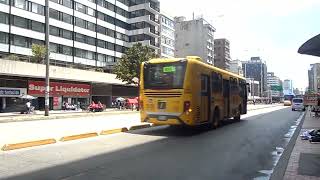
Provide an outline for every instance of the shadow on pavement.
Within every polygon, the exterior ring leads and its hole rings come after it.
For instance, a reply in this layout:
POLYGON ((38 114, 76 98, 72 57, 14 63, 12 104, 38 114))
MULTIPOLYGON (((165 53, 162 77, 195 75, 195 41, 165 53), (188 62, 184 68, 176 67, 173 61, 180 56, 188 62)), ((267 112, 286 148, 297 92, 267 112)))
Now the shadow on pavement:
MULTIPOLYGON (((282 131, 275 133, 262 130, 271 120, 267 119, 274 116, 283 116, 288 113, 283 110, 278 110, 263 116, 259 115, 246 118, 238 123, 230 122, 219 128, 214 130, 202 129, 185 129, 173 127, 157 127, 129 132, 136 134, 156 136, 166 136, 166 138, 137 145, 115 151, 97 155, 72 162, 58 165, 43 169, 38 169, 33 172, 17 175, 7 179, 24 179, 40 180, 63 179, 79 179, 134 180, 161 180, 182 179, 186 180, 205 179, 252 179, 255 173, 263 168, 262 164, 270 161, 270 153, 277 141, 277 137, 272 137, 281 135, 282 131), (257 122, 249 123, 252 120, 261 120, 258 127, 257 122)), ((290 120, 283 121, 282 129, 286 128, 285 122, 290 120)), ((276 125, 273 127, 278 127, 281 125, 276 125)), ((57 154, 48 154, 48 156, 57 154)))

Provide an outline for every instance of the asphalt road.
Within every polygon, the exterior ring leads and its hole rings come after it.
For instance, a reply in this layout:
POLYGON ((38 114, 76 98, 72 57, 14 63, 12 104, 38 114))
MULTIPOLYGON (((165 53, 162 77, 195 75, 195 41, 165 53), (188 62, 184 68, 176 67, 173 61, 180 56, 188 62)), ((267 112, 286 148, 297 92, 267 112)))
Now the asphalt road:
POLYGON ((226 179, 230 180, 269 179, 267 174, 274 166, 275 157, 271 154, 277 147, 281 147, 284 141, 284 136, 302 112, 292 112, 290 108, 276 107, 272 108, 252 111, 239 122, 229 122, 225 125, 215 130, 174 128, 165 126, 112 135, 104 136, 85 140, 55 144, 46 146, 0 153, 0 177, 7 179, 30 179, 34 180, 41 179, 81 179, 85 180, 89 179, 134 180, 213 180, 226 179))

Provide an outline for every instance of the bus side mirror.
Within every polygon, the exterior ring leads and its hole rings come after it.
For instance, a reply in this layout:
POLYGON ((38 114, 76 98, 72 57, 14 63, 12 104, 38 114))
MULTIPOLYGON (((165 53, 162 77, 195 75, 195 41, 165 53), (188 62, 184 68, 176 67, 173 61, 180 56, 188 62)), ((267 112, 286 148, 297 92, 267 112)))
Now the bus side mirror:
POLYGON ((251 91, 249 83, 246 83, 247 87, 249 93, 251 93, 251 91))

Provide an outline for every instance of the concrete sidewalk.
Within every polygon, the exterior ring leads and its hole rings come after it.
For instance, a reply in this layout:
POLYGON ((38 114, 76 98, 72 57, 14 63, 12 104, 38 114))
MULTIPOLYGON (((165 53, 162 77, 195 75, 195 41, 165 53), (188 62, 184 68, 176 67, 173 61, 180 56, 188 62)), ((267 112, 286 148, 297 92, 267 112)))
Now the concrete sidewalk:
MULTIPOLYGON (((299 137, 295 140, 295 144, 290 157, 286 170, 283 180, 320 180, 320 143, 311 143, 307 140, 303 140, 299 137), (305 156, 311 157, 311 161, 306 159, 305 156), (312 173, 312 171, 318 171, 317 175, 312 173), (312 162, 312 159, 314 159, 318 162, 312 162)), ((313 117, 309 110, 306 115, 301 129, 300 134, 305 131, 309 129, 320 129, 320 117, 313 117)))

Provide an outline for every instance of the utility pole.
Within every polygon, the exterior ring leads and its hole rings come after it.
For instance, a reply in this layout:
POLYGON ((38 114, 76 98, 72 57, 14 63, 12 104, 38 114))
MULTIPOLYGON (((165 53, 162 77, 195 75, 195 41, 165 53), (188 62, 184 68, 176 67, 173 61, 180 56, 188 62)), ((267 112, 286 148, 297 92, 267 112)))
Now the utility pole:
POLYGON ((45 31, 45 38, 46 56, 45 58, 46 62, 46 69, 45 86, 45 116, 49 116, 49 93, 50 89, 49 77, 49 67, 50 63, 49 52, 49 26, 50 28, 49 21, 49 0, 46 0, 45 3, 45 26, 46 24, 45 31))

